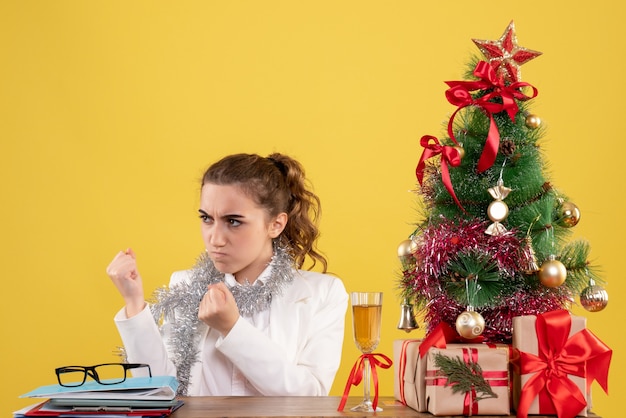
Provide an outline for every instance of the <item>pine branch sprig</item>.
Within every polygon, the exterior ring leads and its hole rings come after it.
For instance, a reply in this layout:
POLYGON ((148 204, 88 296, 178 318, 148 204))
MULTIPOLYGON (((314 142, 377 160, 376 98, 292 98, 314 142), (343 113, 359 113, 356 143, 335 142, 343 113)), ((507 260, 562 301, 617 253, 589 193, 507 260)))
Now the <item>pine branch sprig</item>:
POLYGON ((484 378, 482 369, 479 364, 474 362, 466 363, 460 358, 455 356, 451 357, 446 356, 440 353, 435 353, 434 358, 435 364, 447 378, 445 386, 450 387, 455 394, 460 393, 466 393, 475 388, 477 394, 476 401, 489 398, 497 398, 498 396, 491 388, 484 378))

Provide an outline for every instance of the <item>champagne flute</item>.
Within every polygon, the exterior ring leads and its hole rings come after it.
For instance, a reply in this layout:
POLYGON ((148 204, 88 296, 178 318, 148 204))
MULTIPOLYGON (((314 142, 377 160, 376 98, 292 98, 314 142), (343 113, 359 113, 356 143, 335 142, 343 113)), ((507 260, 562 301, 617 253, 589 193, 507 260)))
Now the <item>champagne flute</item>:
MULTIPOLYGON (((365 354, 372 353, 378 345, 380 340, 380 334, 382 310, 382 292, 351 292, 351 301, 353 316, 353 328, 355 344, 360 351, 365 354)), ((351 411, 368 412, 378 412, 383 410, 379 406, 374 410, 370 396, 370 382, 371 366, 367 357, 363 361, 364 370, 363 371, 364 398, 361 403, 351 409, 351 411)))

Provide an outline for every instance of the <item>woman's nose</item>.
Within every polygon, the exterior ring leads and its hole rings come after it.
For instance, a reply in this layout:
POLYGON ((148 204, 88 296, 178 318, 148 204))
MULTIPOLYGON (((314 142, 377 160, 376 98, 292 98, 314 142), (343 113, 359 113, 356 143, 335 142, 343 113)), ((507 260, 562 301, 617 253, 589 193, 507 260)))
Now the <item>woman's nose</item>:
POLYGON ((221 231, 219 227, 215 227, 210 233, 209 238, 209 244, 212 246, 217 247, 221 247, 225 245, 225 234, 221 231))

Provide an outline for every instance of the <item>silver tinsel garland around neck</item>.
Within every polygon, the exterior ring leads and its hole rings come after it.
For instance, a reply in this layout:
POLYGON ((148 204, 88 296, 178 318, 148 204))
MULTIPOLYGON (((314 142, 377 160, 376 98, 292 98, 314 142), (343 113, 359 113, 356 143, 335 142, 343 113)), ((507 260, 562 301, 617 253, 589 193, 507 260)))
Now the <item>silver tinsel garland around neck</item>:
MULTIPOLYGON (((187 395, 192 365, 199 360, 199 340, 206 325, 198 319, 199 305, 207 290, 208 285, 224 281, 224 274, 218 271, 206 253, 203 253, 191 271, 189 282, 183 282, 170 287, 157 289, 154 294, 150 307, 153 316, 161 328, 167 327, 170 334, 167 348, 171 359, 177 369, 177 378, 179 382, 178 395, 187 395)), ((293 281, 294 261, 287 246, 275 243, 273 256, 269 264, 270 268, 269 277, 263 282, 257 280, 253 284, 229 286, 242 316, 249 316, 269 308, 273 297, 281 294, 284 287, 293 281)))

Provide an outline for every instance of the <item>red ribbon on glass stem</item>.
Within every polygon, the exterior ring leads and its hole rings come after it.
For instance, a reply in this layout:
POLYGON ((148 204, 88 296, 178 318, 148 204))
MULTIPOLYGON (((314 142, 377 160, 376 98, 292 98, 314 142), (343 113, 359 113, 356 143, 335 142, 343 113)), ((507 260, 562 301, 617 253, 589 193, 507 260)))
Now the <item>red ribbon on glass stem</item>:
MULTIPOLYGON (((377 366, 386 369, 390 368, 393 363, 391 359, 385 355, 380 353, 370 353, 366 354, 362 354, 356 362, 351 371, 340 403, 337 411, 343 411, 349 395, 350 389, 352 385, 357 386, 363 379, 364 361, 370 361, 372 379, 374 383, 375 392, 372 406, 375 411, 378 403, 378 378, 376 368, 377 366), (382 361, 377 358, 380 357, 382 361)), ((369 385, 370 382, 365 382, 363 383, 369 385)))
POLYGON ((473 73, 480 80, 474 81, 449 81, 445 83, 450 87, 445 93, 446 97, 451 104, 459 107, 451 116, 448 125, 448 134, 451 140, 457 143, 453 130, 453 124, 456 114, 465 107, 473 105, 481 108, 486 114, 490 121, 489 130, 484 148, 478 162, 477 169, 480 174, 494 164, 499 147, 500 137, 499 131, 492 114, 506 111, 513 123, 519 110, 516 100, 524 101, 534 98, 538 93, 537 89, 528 83, 522 82, 516 82, 506 85, 503 78, 497 76, 493 67, 486 62, 479 61, 473 73), (475 99, 470 92, 477 90, 488 90, 487 94, 475 99), (529 86, 533 91, 532 96, 527 96, 518 89, 529 86), (490 101, 495 98, 499 98, 502 103, 490 101))
POLYGON ((586 389, 588 393, 592 382, 596 379, 604 391, 608 393, 608 371, 613 351, 588 330, 584 329, 569 337, 571 325, 571 316, 565 309, 538 315, 536 321, 536 332, 538 343, 538 355, 520 351, 520 374, 533 374, 523 386, 517 412, 517 418, 526 418, 533 399, 539 396, 540 413, 544 413, 540 408, 553 408, 559 418, 574 418, 587 404, 585 394, 569 379, 568 374, 586 378, 586 389))
POLYGON ((416 176, 420 186, 422 186, 425 167, 425 161, 440 154, 441 156, 441 169, 442 181, 446 189, 460 209, 464 212, 465 211, 455 194, 450 177, 449 169, 449 165, 456 167, 461 164, 461 156, 459 150, 452 146, 442 146, 436 137, 430 135, 426 135, 421 138, 420 143, 424 149, 416 168, 416 176))

